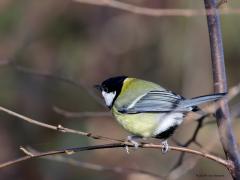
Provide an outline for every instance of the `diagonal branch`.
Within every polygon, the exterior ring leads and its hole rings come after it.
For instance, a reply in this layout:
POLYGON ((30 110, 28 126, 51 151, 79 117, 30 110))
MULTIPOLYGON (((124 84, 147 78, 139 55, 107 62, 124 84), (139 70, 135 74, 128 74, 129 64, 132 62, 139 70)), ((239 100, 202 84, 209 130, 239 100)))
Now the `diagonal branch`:
MULTIPOLYGON (((116 166, 108 166, 92 163, 76 160, 72 158, 66 157, 65 157, 62 155, 57 155, 55 156, 48 156, 44 157, 44 159, 53 161, 58 162, 65 163, 70 165, 75 166, 82 168, 98 171, 108 171, 116 173, 120 173, 129 174, 138 173, 151 176, 160 179, 164 178, 155 173, 148 171, 145 170, 128 167, 116 166)), ((33 148, 29 149, 28 147, 27 151, 30 151, 31 155, 32 154, 36 152, 41 153, 37 151, 32 149, 33 148)))
MULTIPOLYGON (((149 16, 155 17, 168 16, 181 16, 186 17, 199 16, 203 16, 207 14, 209 15, 215 13, 215 11, 209 10, 205 11, 204 9, 157 9, 144 7, 138 6, 115 0, 73 0, 74 2, 98 6, 108 7, 128 12, 135 14, 149 16)), ((238 8, 233 9, 227 8, 229 9, 223 9, 219 12, 222 14, 240 14, 240 9, 238 8)), ((222 4, 220 2, 219 6, 222 4)))
POLYGON ((56 113, 61 115, 67 118, 79 118, 94 117, 111 117, 111 113, 107 112, 71 112, 63 109, 56 106, 54 106, 53 109, 56 113))
MULTIPOLYGON (((133 143, 125 142, 123 143, 119 143, 105 144, 89 146, 81 147, 76 147, 68 148, 61 150, 50 151, 46 152, 36 153, 32 152, 27 149, 22 147, 20 149, 27 155, 18 159, 9 161, 2 164, 0 164, 0 169, 3 168, 22 162, 30 159, 42 157, 53 155, 64 154, 70 155, 76 153, 76 152, 93 150, 104 149, 109 149, 113 148, 126 147, 126 146, 130 147, 134 147, 133 143)), ((169 149, 172 150, 176 151, 185 152, 203 157, 214 161, 228 168, 232 168, 232 164, 228 161, 221 158, 208 153, 202 152, 195 150, 181 147, 169 146, 169 149)), ((141 148, 161 149, 162 149, 164 145, 158 144, 142 144, 138 147, 141 148)))
POLYGON ((0 107, 0 111, 2 111, 8 114, 16 117, 28 122, 29 123, 33 124, 46 128, 50 129, 64 133, 70 133, 85 136, 90 137, 94 139, 98 139, 107 140, 118 142, 124 142, 123 140, 119 140, 103 136, 97 135, 87 132, 80 131, 64 127, 61 125, 56 125, 58 126, 52 125, 35 120, 17 113, 5 108, 1 106, 0 107))

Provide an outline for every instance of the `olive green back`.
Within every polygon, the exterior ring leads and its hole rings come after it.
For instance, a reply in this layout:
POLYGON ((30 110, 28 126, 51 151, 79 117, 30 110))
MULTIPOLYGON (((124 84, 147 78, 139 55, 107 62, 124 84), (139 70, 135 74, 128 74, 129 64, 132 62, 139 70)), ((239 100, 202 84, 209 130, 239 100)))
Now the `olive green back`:
POLYGON ((157 84, 151 82, 138 79, 134 78, 127 78, 126 80, 125 78, 124 84, 121 91, 114 104, 114 108, 115 106, 117 110, 118 109, 124 106, 126 106, 125 107, 129 105, 135 100, 139 97, 148 92, 154 90, 166 90, 157 84))

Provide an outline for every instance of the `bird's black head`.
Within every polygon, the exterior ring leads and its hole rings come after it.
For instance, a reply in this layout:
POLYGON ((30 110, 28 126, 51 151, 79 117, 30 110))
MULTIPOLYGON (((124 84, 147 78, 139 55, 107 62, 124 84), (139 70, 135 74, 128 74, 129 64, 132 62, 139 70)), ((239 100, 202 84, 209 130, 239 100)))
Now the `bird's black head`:
POLYGON ((103 97, 104 97, 106 105, 110 108, 111 108, 114 102, 120 93, 123 85, 124 80, 128 77, 126 76, 116 76, 118 77, 114 77, 107 79, 100 84, 102 85, 96 85, 95 87, 99 90, 101 91, 103 97))
POLYGON ((116 76, 118 77, 113 77, 105 80, 105 81, 102 82, 101 86, 104 91, 108 93, 111 92, 117 91, 121 91, 121 89, 123 85, 124 80, 128 77, 126 76, 116 76))

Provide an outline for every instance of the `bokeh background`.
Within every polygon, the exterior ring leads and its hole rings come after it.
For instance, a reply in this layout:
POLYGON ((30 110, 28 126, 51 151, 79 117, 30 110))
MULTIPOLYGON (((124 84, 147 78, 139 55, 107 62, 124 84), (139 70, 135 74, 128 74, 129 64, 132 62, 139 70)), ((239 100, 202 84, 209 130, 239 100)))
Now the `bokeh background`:
MULTIPOLYGON (((0 0, 0 105, 37 120, 55 125, 60 124, 66 127, 123 140, 128 135, 111 116, 98 116, 92 113, 95 116, 66 117, 56 111, 56 107, 70 112, 106 112, 106 108, 102 105, 99 93, 92 86, 111 76, 120 75, 127 75, 153 81, 186 97, 191 97, 211 93, 213 89, 209 43, 206 16, 182 17, 154 17, 137 15, 111 8, 83 4, 68 0, 0 0)), ((99 140, 93 140, 87 137, 61 133, 33 125, 8 115, 0 111, 0 163, 19 157, 23 155, 18 146, 29 146, 41 151, 46 151, 60 149, 67 147, 93 145, 107 142, 99 140)), ((37 180, 66 179, 155 179, 150 176, 137 173, 117 173, 110 171, 98 171, 44 159, 34 159, 0 170, 0 179, 9 180, 22 180, 33 179, 37 180)), ((117 166, 145 170, 163 176, 168 175, 169 171, 178 158, 179 152, 170 152, 163 156, 160 151, 147 149, 132 151, 128 155, 123 148, 82 152, 67 157, 78 161, 113 167, 117 166)), ((240 82, 240 40, 239 36, 240 28, 240 15, 222 15, 222 29, 229 88, 240 82)), ((189 155, 184 160, 186 168, 192 167, 188 172, 173 174, 171 178, 186 179, 212 179, 211 175, 219 175, 213 179, 230 179, 227 170, 215 162, 201 158, 194 162, 192 161, 198 157, 189 155)), ((159 0, 130 0, 126 2, 141 6, 153 8, 204 8, 203 1, 183 0, 159 0)), ((216 123, 203 127, 197 140, 207 148, 211 144, 210 151, 224 158, 217 131, 216 123)), ((196 123, 185 123, 177 131, 174 138, 181 142, 185 142, 192 134, 196 123)), ((240 130, 239 118, 233 118, 234 132, 239 143, 240 130)), ((232 0, 221 8, 239 8, 240 4, 239 0, 232 0)), ((240 108, 236 106, 240 99, 236 97, 231 103, 231 107, 240 108)), ((200 148, 193 144, 191 148, 200 148)), ((174 145, 173 140, 169 143, 174 145)))

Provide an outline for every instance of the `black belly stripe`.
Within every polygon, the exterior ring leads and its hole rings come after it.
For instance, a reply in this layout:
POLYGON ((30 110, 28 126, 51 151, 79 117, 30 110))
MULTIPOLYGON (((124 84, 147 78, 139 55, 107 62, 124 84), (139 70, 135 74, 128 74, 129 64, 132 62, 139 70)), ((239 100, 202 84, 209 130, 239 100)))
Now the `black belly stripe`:
POLYGON ((179 125, 174 125, 176 126, 172 126, 163 132, 162 132, 159 134, 155 136, 155 138, 162 139, 166 139, 170 137, 174 132, 178 126, 179 125))

